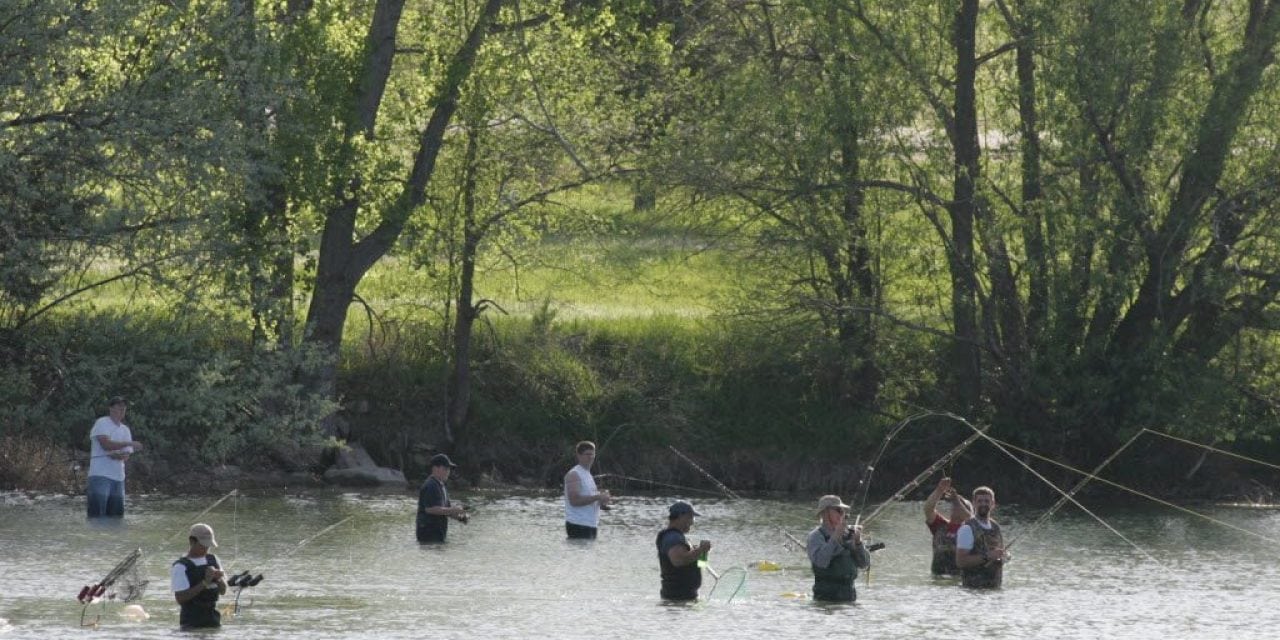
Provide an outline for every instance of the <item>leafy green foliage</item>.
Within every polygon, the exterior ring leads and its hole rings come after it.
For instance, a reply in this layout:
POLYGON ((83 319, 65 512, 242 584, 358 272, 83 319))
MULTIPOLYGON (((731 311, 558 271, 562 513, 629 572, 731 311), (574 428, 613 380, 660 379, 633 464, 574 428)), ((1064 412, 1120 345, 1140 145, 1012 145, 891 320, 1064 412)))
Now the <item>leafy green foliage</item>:
POLYGON ((262 353, 253 351, 228 333, 235 325, 207 319, 200 322, 159 317, 121 317, 99 314, 63 318, 56 330, 34 334, 21 352, 11 352, 0 372, 4 381, 0 421, 6 433, 45 437, 68 446, 85 447, 91 421, 104 413, 106 398, 119 393, 130 399, 129 423, 135 435, 152 450, 204 463, 234 462, 281 444, 319 444, 319 420, 336 409, 332 401, 309 391, 296 382, 297 373, 318 366, 319 354, 303 349, 262 353))

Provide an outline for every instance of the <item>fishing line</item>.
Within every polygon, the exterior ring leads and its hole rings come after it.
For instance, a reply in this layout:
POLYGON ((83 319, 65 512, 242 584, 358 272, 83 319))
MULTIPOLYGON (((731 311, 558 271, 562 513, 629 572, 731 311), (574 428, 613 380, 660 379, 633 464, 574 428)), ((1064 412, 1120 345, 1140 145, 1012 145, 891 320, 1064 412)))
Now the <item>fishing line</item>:
POLYGON ((959 416, 953 416, 959 420, 979 434, 1006 455, 1050 487, 1057 491, 1086 513, 1095 519, 1106 528, 1137 550, 1157 565, 1164 567, 1156 558, 1121 533, 1100 517, 1072 497, 1025 462, 1014 455, 997 440, 959 416))
MULTIPOLYGON (((197 522, 205 515, 230 498, 239 496, 238 488, 232 490, 220 498, 207 508, 194 516, 188 519, 188 522, 197 522)), ((180 529, 169 537, 162 542, 167 543, 178 537, 183 533, 184 529, 180 529)))
POLYGON ((598 479, 609 477, 632 481, 645 483, 654 486, 675 489, 683 491, 694 492, 709 495, 721 495, 720 492, 659 482, 653 480, 628 476, 620 474, 605 473, 594 476, 598 479))
MULTIPOLYGON (((1211 522, 1260 539, 1280 546, 1280 539, 1275 539, 1241 527, 1216 519, 1211 516, 1174 504, 1101 477, 1094 476, 1093 479, 1116 488, 1174 509, 1186 514, 1195 516, 1211 522)), ((1003 445, 1020 452, 1082 475, 1092 475, 1063 463, 1008 443, 1007 444, 989 437, 998 446, 1003 445)))
POLYGON ((934 416, 945 416, 947 415, 931 411, 924 411, 907 417, 892 428, 882 442, 880 448, 867 466, 857 488, 855 488, 855 494, 861 488, 861 498, 858 506, 859 512, 856 523, 860 522, 862 513, 865 509, 871 480, 877 465, 887 450, 890 443, 905 427, 914 422, 921 419, 934 416))
MULTIPOLYGON (((1088 473, 1067 493, 1073 497, 1078 492, 1093 479, 1123 451, 1142 435, 1144 431, 1139 431, 1093 470, 1092 473, 1088 473)), ((1067 496, 1061 498, 1044 513, 1026 530, 1006 545, 1006 550, 1011 548, 1020 539, 1033 533, 1058 511, 1067 502, 1067 496)))
POLYGON ((984 435, 980 432, 971 435, 919 474, 876 508, 861 522, 865 524, 871 522, 889 505, 903 498, 943 466, 957 457, 970 446, 984 435))
POLYGON ((1189 440, 1151 429, 1143 428, 1140 433, 1149 433, 1167 438, 1172 440, 1199 447, 1224 455, 1268 467, 1276 470, 1280 470, 1280 465, 1278 465, 1220 449, 1207 445, 1189 440))
POLYGON ((355 513, 329 526, 297 543, 294 547, 285 553, 270 560, 263 566, 270 567, 280 561, 287 559, 292 556, 308 544, 356 517, 355 513))
POLYGON ((740 499, 740 497, 696 463, 673 446, 668 444, 669 449, 709 480, 726 495, 733 499, 740 499))

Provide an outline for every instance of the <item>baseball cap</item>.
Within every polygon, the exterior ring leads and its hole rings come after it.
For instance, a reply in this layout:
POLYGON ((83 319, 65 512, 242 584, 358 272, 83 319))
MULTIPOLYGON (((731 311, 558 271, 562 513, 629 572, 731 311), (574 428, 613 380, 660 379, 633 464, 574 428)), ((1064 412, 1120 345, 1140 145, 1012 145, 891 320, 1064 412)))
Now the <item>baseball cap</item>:
POLYGON ((192 526, 189 533, 190 537, 196 538, 200 545, 209 548, 218 547, 215 539, 213 530, 209 525, 202 523, 197 523, 192 526))
POLYGON ((433 456, 430 461, 430 465, 433 467, 442 466, 446 466, 450 468, 455 468, 457 467, 446 454, 441 453, 433 456))
POLYGON ((127 405, 127 401, 125 397, 120 395, 116 395, 111 397, 108 402, 108 406, 127 405))
POLYGON ((688 501, 678 500, 669 507, 669 518, 674 518, 690 513, 696 516, 701 516, 702 514, 698 513, 688 501))

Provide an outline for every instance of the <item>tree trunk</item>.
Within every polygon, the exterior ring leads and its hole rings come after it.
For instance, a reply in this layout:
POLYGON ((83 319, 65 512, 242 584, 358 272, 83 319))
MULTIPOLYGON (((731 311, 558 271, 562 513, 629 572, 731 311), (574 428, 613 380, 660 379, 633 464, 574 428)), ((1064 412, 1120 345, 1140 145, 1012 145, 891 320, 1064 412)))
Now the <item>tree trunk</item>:
MULTIPOLYGON (((420 136, 411 171, 396 201, 381 213, 380 222, 374 230, 358 242, 354 237, 356 215, 360 208, 361 178, 355 169, 348 167, 349 176, 335 185, 335 203, 326 213, 317 268, 316 283, 308 313, 305 341, 318 345, 330 356, 330 362, 312 383, 321 391, 333 393, 346 313, 358 284, 365 274, 396 242, 410 213, 425 202, 425 192, 432 175, 447 127, 457 108, 462 86, 471 73, 479 50, 504 0, 487 0, 464 42, 454 54, 441 82, 430 118, 420 136)), ((345 138, 341 164, 349 163, 356 134, 372 140, 379 108, 390 72, 396 44, 396 32, 405 0, 378 0, 368 37, 365 65, 352 109, 353 113, 345 138)))
POLYGON ((1026 251, 1028 276, 1027 331, 1033 353, 1042 342, 1048 313, 1049 297, 1048 281, 1049 271, 1041 212, 1043 193, 1038 107, 1036 103, 1035 46, 1036 30, 1026 9, 1026 0, 1015 0, 1017 15, 1012 17, 1010 26, 1018 44, 1016 48, 1016 71, 1018 87, 1019 122, 1021 136, 1021 211, 1023 218, 1023 235, 1026 251))
POLYGON ((473 325, 478 316, 478 310, 474 302, 474 279, 476 258, 481 238, 475 209, 476 176, 477 170, 476 161, 479 133, 474 127, 468 127, 465 157, 465 175, 463 187, 463 243, 460 258, 459 286, 456 305, 457 310, 453 343, 453 366, 449 385, 448 404, 446 414, 445 439, 452 448, 465 431, 468 419, 471 390, 471 364, 470 359, 473 325))
POLYGON ((1200 117, 1196 135, 1181 171, 1177 191, 1163 222, 1146 244, 1146 274, 1139 288, 1137 297, 1114 332, 1111 351, 1116 355, 1129 357, 1143 352, 1173 335, 1179 327, 1170 325, 1173 292, 1178 285, 1178 274, 1184 268, 1187 249, 1204 208, 1217 189, 1236 134, 1244 120, 1249 101, 1260 87, 1263 73, 1273 62, 1273 51, 1280 29, 1280 10, 1274 0, 1252 3, 1244 41, 1225 72, 1215 79, 1210 99, 1200 117))
POLYGON ((956 396, 960 409, 971 416, 979 408, 982 392, 981 357, 977 302, 978 287, 976 274, 974 225, 977 212, 977 181, 979 177, 979 148, 977 124, 975 77, 977 68, 975 53, 978 0, 962 0, 953 24, 952 42, 956 55, 955 70, 956 82, 953 107, 954 122, 950 135, 954 153, 953 178, 953 196, 948 208, 951 223, 952 253, 949 257, 952 288, 952 305, 955 340, 952 346, 951 364, 956 396))

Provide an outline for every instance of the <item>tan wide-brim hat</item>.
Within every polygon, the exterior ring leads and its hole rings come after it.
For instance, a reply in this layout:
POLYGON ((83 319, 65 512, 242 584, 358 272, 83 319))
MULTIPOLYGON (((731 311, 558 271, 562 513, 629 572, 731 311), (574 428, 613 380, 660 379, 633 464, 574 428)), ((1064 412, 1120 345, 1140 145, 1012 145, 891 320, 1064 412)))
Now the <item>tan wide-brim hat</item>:
POLYGON ((839 496, 835 495, 823 495, 818 502, 818 513, 820 514, 829 508, 839 508, 847 512, 852 508, 849 505, 845 504, 839 496))

